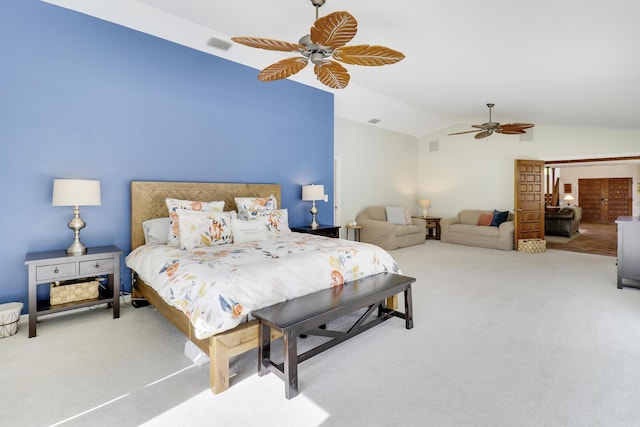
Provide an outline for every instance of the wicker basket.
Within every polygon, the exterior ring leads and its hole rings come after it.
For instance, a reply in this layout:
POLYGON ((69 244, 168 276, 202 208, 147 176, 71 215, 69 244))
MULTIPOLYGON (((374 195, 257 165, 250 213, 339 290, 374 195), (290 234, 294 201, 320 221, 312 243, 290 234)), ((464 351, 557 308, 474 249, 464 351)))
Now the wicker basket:
POLYGON ((23 303, 19 302, 14 302, 10 303, 0 304, 0 338, 5 338, 15 334, 18 329, 18 324, 23 306, 23 303))
POLYGON ((540 253, 545 252, 546 248, 546 240, 542 239, 536 239, 518 239, 518 251, 529 253, 540 253))
POLYGON ((50 290, 50 304, 55 305, 90 299, 97 298, 99 294, 99 282, 97 279, 86 281, 88 279, 82 279, 82 282, 74 281, 51 283, 50 290))

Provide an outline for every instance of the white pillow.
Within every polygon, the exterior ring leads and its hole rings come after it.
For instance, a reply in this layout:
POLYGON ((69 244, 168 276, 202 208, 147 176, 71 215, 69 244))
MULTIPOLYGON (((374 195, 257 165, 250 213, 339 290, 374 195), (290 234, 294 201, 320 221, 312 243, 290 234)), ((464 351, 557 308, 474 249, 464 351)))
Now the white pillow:
POLYGON ((168 240, 168 236, 170 227, 170 220, 167 216, 163 218, 158 218, 147 220, 142 222, 143 231, 145 240, 145 244, 159 244, 166 245, 168 240))
POLYGON ((254 242, 263 241, 269 239, 268 231, 264 221, 258 220, 249 220, 231 219, 231 226, 233 237, 233 242, 236 243, 254 242))
POLYGON ((222 212, 224 207, 224 201, 218 201, 206 202, 183 200, 168 198, 167 197, 166 202, 169 214, 170 222, 170 226, 169 235, 166 243, 171 246, 180 247, 180 234, 179 219, 176 210, 178 209, 207 212, 222 212))
POLYGON ((404 213, 404 207, 386 207, 387 222, 402 225, 406 225, 404 213))
POLYGON ((225 212, 205 212, 181 209, 177 209, 176 212, 179 218, 180 238, 180 248, 188 250, 203 247, 226 244, 232 242, 231 215, 225 212))
POLYGON ((274 195, 270 195, 269 197, 260 198, 254 197, 246 197, 242 198, 238 197, 234 198, 238 209, 238 217, 243 220, 252 219, 256 217, 258 212, 266 210, 268 211, 277 209, 277 202, 274 195))
POLYGON ((258 211, 256 220, 263 222, 267 228, 269 236, 272 238, 285 234, 291 233, 288 223, 288 209, 283 209, 268 211, 258 211))

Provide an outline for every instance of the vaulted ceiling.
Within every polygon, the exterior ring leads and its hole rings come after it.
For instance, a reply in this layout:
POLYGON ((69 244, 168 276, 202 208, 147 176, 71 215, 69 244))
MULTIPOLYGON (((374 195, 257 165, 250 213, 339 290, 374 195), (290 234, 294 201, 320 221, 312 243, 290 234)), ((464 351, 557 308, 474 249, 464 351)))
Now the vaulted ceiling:
MULTIPOLYGON (((530 122, 538 125, 640 129, 640 26, 637 22, 640 6, 638 0, 542 0, 534 1, 488 0, 431 1, 425 0, 376 1, 364 0, 328 0, 319 10, 320 17, 338 10, 347 10, 358 20, 358 31, 351 44, 378 44, 402 51, 407 57, 399 63, 380 67, 347 66, 352 81, 346 89, 331 90, 317 82, 311 66, 301 71, 291 79, 335 93, 336 115, 361 122, 378 119, 376 126, 418 137, 445 128, 463 127, 488 121, 487 102, 495 103, 493 119, 500 122, 530 122)), ((295 42, 307 33, 315 20, 315 9, 309 0, 46 0, 56 4, 259 69, 293 54, 255 49, 234 43, 227 51, 209 44, 212 38, 229 42, 232 36, 255 36, 295 42)))

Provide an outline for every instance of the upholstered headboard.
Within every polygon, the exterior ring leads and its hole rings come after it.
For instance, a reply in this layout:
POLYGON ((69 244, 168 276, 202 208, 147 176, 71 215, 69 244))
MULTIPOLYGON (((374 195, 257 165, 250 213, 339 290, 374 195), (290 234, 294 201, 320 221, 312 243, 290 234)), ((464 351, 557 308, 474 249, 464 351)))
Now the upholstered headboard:
POLYGON ((224 211, 237 210, 235 197, 267 197, 273 194, 276 198, 279 209, 281 205, 281 190, 279 184, 255 184, 221 183, 175 182, 165 182, 131 181, 131 246, 132 250, 144 244, 144 236, 142 226, 142 222, 149 219, 169 216, 165 198, 174 198, 184 200, 194 200, 206 202, 216 200, 225 202, 224 211))

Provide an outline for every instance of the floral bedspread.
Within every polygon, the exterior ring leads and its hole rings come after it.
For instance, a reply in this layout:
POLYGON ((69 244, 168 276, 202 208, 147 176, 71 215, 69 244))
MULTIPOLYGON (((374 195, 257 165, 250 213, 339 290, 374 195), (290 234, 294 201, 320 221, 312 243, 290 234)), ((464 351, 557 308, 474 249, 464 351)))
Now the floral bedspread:
POLYGON ((135 249, 126 257, 126 265, 133 270, 169 304, 184 312, 194 326, 196 337, 202 339, 237 326, 251 311, 326 288, 337 286, 355 279, 382 272, 400 273, 400 269, 390 255, 382 249, 370 244, 299 233, 291 233, 271 240, 238 244, 228 244, 190 250, 183 250, 165 245, 145 245, 135 249))

